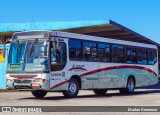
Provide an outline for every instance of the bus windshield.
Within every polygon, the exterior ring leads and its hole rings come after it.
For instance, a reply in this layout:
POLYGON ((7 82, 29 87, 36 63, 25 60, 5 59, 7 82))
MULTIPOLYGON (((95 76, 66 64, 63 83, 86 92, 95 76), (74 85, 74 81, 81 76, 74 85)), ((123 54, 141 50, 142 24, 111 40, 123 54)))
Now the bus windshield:
POLYGON ((26 62, 25 71, 44 71, 48 70, 48 49, 47 51, 48 46, 48 42, 45 40, 40 40, 36 39, 38 40, 35 39, 34 41, 28 41, 26 48, 27 49, 26 52, 26 60, 25 58, 26 62))
POLYGON ((8 62, 7 71, 15 72, 28 71, 30 72, 35 71, 44 71, 48 70, 48 55, 47 57, 48 51, 47 53, 48 44, 47 40, 40 40, 36 39, 34 40, 27 40, 16 42, 12 42, 11 45, 9 56, 8 62))
POLYGON ((20 42, 13 41, 10 46, 9 56, 8 59, 8 63, 7 70, 12 71, 16 71, 20 69, 23 69, 24 58, 24 54, 26 42, 24 41, 18 41, 20 42))

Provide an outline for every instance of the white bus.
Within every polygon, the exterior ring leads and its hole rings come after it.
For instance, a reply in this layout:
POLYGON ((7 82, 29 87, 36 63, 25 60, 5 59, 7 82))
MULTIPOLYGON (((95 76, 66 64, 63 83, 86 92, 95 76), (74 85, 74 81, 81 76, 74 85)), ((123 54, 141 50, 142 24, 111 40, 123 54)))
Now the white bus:
POLYGON ((63 32, 53 31, 30 31, 26 32, 15 33, 11 39, 7 70, 6 77, 7 75, 7 88, 12 89, 26 90, 31 90, 32 94, 37 98, 42 98, 49 92, 62 92, 65 97, 74 97, 78 95, 79 90, 93 90, 94 93, 98 95, 105 95, 108 89, 119 89, 120 93, 126 93, 130 94, 133 93, 135 88, 138 87, 153 85, 158 83, 158 56, 157 47, 154 45, 125 41, 106 38, 83 35, 63 32))

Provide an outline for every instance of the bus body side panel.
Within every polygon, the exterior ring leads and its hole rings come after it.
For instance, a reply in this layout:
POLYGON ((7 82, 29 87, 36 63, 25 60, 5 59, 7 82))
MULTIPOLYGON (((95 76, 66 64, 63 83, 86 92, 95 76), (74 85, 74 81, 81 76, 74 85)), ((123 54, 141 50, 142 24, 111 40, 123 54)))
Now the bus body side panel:
POLYGON ((119 63, 105 63, 99 62, 75 61, 71 61, 70 62, 69 57, 68 40, 65 40, 67 49, 67 63, 65 67, 62 71, 57 71, 51 72, 50 82, 50 86, 51 90, 67 90, 69 81, 72 76, 78 76, 81 78, 82 84, 81 88, 84 89, 95 89, 100 88, 98 89, 109 88, 125 88, 127 83, 128 78, 129 76, 133 76, 135 77, 136 87, 146 86, 158 83, 158 78, 157 74, 159 74, 155 72, 158 65, 156 63, 154 66, 152 65, 135 64, 119 63), (65 74, 65 76, 62 75, 65 74))
MULTIPOLYGON (((68 59, 67 71, 66 69, 66 74, 68 77, 69 80, 70 78, 75 76, 79 76, 81 80, 81 89, 88 89, 88 86, 90 85, 91 87, 91 82, 93 82, 94 86, 97 87, 98 81, 96 80, 97 81, 93 80, 92 81, 91 79, 89 84, 88 83, 87 81, 88 81, 86 77, 82 77, 81 75, 89 70, 85 67, 88 65, 89 67, 89 65, 83 62, 75 61, 69 61, 68 59)), ((96 78, 97 77, 99 76, 92 76, 96 78)))
MULTIPOLYGON (((70 62, 67 67, 69 71, 67 72, 66 73, 67 76, 71 76, 66 79, 68 79, 68 80, 64 80, 62 79, 57 82, 58 85, 52 87, 56 87, 51 89, 55 90, 66 90, 67 85, 68 86, 69 78, 75 75, 76 75, 80 76, 82 83, 82 89, 94 89, 119 88, 125 88, 126 86, 128 77, 133 76, 135 77, 136 85, 136 87, 138 87, 152 85, 158 83, 158 78, 154 73, 154 71, 150 72, 148 72, 152 70, 146 66, 129 65, 117 64, 111 64, 110 62, 109 66, 105 67, 105 65, 100 67, 101 68, 97 68, 93 66, 93 63, 89 64, 84 62, 85 63, 70 62), (84 68, 88 70, 83 71, 80 69, 73 69, 72 64, 78 65, 83 64, 84 68), (99 77, 99 81, 96 81, 95 78, 98 79, 98 78, 99 77), (94 81, 91 81, 92 80, 94 81)), ((95 65, 98 63, 94 63, 95 65)), ((54 85, 53 83, 52 85, 54 85)))
POLYGON ((125 80, 126 82, 125 77, 125 68, 119 69, 118 67, 123 64, 116 64, 116 67, 114 63, 100 63, 99 66, 101 70, 99 74, 100 79, 99 80, 99 88, 113 88, 124 87, 125 85, 125 80))
POLYGON ((148 71, 141 69, 139 69, 140 67, 144 68, 141 66, 132 65, 130 69, 129 67, 127 68, 126 69, 126 79, 129 77, 134 77, 135 79, 135 83, 136 81, 135 87, 147 86, 145 85, 147 85, 149 80, 148 71))
MULTIPOLYGON (((147 85, 149 86, 150 85, 158 84, 158 81, 159 81, 159 76, 158 76, 159 74, 158 73, 159 70, 158 70, 158 61, 157 61, 157 63, 155 63, 154 65, 148 65, 149 68, 154 71, 155 73, 152 73, 150 72, 148 73, 148 76, 149 76, 149 80, 147 85), (157 82, 157 83, 156 83, 157 82)), ((158 59, 157 59, 158 60, 158 59)))
POLYGON ((87 74, 85 75, 82 74, 80 75, 82 79, 84 76, 86 79, 87 85, 87 89, 97 89, 98 88, 99 78, 99 72, 96 72, 97 69, 99 69, 98 66, 98 62, 86 62, 85 64, 85 61, 83 65, 83 63, 80 64, 81 66, 85 66, 83 67, 86 71, 83 72, 87 74), (91 73, 86 73, 89 72, 90 72, 91 70, 91 73))

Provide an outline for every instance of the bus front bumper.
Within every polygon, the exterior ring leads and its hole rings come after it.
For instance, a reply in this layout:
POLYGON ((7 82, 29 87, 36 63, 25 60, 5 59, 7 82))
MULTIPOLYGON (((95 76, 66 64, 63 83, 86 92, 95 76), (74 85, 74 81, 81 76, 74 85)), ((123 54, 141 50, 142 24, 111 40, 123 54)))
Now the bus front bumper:
POLYGON ((15 80, 9 80, 11 81, 7 81, 7 89, 16 89, 21 90, 21 89, 36 90, 48 90, 49 88, 50 87, 46 84, 50 84, 48 82, 50 81, 46 80, 48 81, 45 81, 45 83, 38 82, 36 81, 37 82, 30 80, 17 81, 15 80))

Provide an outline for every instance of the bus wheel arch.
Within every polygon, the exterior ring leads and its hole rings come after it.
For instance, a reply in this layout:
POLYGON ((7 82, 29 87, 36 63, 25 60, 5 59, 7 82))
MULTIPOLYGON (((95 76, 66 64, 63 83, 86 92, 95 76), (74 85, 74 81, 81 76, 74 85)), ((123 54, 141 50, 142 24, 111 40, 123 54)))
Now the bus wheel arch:
POLYGON ((135 77, 132 75, 130 75, 127 80, 126 87, 124 88, 119 89, 120 93, 123 94, 130 94, 134 93, 134 91, 136 83, 135 77))
POLYGON ((80 76, 76 75, 73 75, 70 79, 72 79, 73 78, 77 80, 79 85, 79 89, 81 89, 81 86, 82 84, 80 76))
POLYGON ((80 88, 80 84, 81 86, 80 82, 81 84, 80 79, 78 76, 72 76, 69 81, 68 85, 68 89, 63 91, 64 92, 62 92, 65 97, 69 98, 76 97, 78 95, 80 88))

